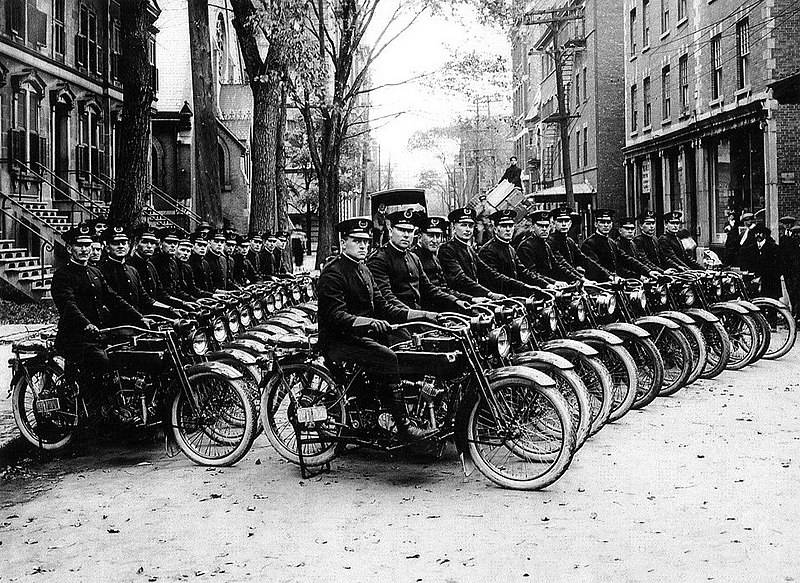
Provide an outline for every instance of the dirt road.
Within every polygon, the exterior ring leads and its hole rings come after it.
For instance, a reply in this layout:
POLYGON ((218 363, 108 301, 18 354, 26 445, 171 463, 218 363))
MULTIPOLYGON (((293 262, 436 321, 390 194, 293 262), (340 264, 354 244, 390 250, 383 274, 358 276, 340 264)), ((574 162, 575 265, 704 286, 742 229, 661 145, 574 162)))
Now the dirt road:
POLYGON ((476 474, 465 480, 453 452, 436 464, 361 452, 335 461, 332 473, 302 482, 296 467, 280 461, 262 436, 239 467, 213 471, 191 465, 183 456, 168 458, 160 444, 105 448, 99 459, 85 450, 65 460, 25 463, 0 482, 0 581, 411 581, 793 581, 800 576, 800 506, 797 491, 800 480, 800 351, 781 361, 761 363, 711 382, 703 381, 603 429, 579 452, 566 475, 546 492, 523 493, 500 490, 476 474))

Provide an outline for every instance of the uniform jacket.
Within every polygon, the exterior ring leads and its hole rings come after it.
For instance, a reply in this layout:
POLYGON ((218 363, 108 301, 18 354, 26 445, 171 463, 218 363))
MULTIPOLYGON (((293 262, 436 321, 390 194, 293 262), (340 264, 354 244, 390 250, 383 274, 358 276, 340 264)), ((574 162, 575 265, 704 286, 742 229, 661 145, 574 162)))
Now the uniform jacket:
POLYGON ((213 292, 215 289, 211 274, 211 270, 204 256, 195 253, 191 253, 189 261, 192 271, 193 280, 198 289, 205 291, 213 292))
POLYGON ((178 285, 184 294, 188 294, 192 298, 206 297, 210 295, 208 292, 199 288, 194 281, 193 269, 189 261, 176 261, 178 266, 178 285))
POLYGON ((358 330, 358 325, 366 324, 369 318, 383 319, 393 322, 404 322, 408 319, 409 309, 395 299, 384 298, 375 282, 371 272, 363 262, 357 262, 341 254, 325 266, 322 271, 317 284, 319 344, 322 349, 339 340, 347 340, 363 336, 363 330, 358 330))
MULTIPOLYGON (((646 266, 648 270, 657 270, 661 268, 651 263, 644 252, 641 250, 633 239, 629 240, 621 236, 616 240, 619 250, 636 259, 646 266)), ((623 266, 621 276, 628 278, 633 278, 642 274, 623 266)))
MULTIPOLYGON (((621 275, 627 272, 642 275, 646 274, 650 271, 647 266, 620 249, 615 241, 604 235, 595 233, 583 242, 581 249, 584 253, 602 266, 608 272, 621 275)), ((587 269, 586 277, 598 281, 606 281, 607 277, 605 273, 587 269)))
POLYGON ((367 259, 366 263, 383 297, 387 299, 393 298, 412 309, 432 309, 442 311, 460 311, 456 304, 457 298, 444 289, 432 284, 426 274, 418 257, 410 251, 401 251, 390 243, 375 252, 367 259))
POLYGON ((527 295, 531 292, 530 286, 522 282, 499 273, 486 264, 477 254, 471 245, 454 238, 440 246, 438 257, 449 287, 453 289, 472 296, 485 296, 492 291, 499 293, 514 295, 527 295))
POLYGON ((135 251, 127 260, 127 264, 135 269, 144 288, 148 295, 157 301, 163 301, 167 299, 165 294, 156 268, 151 261, 135 251))
POLYGON ((265 278, 270 277, 275 273, 274 268, 274 257, 273 252, 269 251, 266 247, 262 247, 260 254, 260 262, 261 272, 265 278))
POLYGON ((423 270, 432 284, 446 290, 449 293, 461 300, 470 301, 473 296, 450 288, 445 278, 443 270, 436 254, 425 248, 421 247, 416 247, 411 250, 419 259, 423 270))
POLYGON ((756 243, 755 236, 751 233, 749 233, 744 243, 739 245, 737 255, 737 265, 743 270, 755 272, 757 267, 756 264, 760 258, 760 254, 756 243))
POLYGON ((262 256, 260 252, 257 252, 252 249, 248 251, 247 258, 257 276, 258 280, 265 278, 264 272, 264 268, 262 265, 262 256))
POLYGON ((537 236, 533 235, 521 242, 517 250, 521 261, 527 268, 534 270, 547 277, 560 281, 573 282, 581 278, 581 274, 560 256, 555 255, 547 240, 537 236))
POLYGON ((761 278, 761 295, 777 299, 781 299, 782 293, 781 281, 782 265, 778 244, 770 237, 768 236, 760 250, 756 244, 756 249, 758 253, 758 259, 755 264, 754 273, 761 278))
POLYGON ((664 232, 658 239, 659 250, 666 264, 671 267, 680 268, 703 269, 694 259, 690 257, 677 235, 677 234, 664 232))
POLYGON ((288 273, 288 269, 286 265, 284 260, 283 249, 281 249, 276 246, 272 253, 273 257, 272 271, 273 275, 282 274, 288 273))
POLYGON ((144 288, 137 270, 123 261, 118 261, 108 256, 101 261, 100 269, 107 283, 118 295, 141 313, 151 313, 155 301, 144 288))
POLYGON ((583 253, 575 241, 565 233, 553 231, 548 238, 548 241, 552 250, 555 255, 560 257, 571 266, 576 269, 580 267, 587 271, 591 270, 605 274, 606 279, 610 279, 612 274, 598 263, 583 253))
POLYGON ((682 263, 677 263, 674 258, 668 259, 661 252, 658 237, 647 235, 643 233, 634 238, 637 247, 647 259, 648 262, 660 269, 665 269, 670 268, 681 269, 685 267, 682 263))
POLYGON ((168 296, 175 297, 183 301, 192 301, 195 299, 187 291, 184 287, 177 259, 173 256, 160 251, 153 256, 151 261, 156 268, 164 291, 168 296))
POLYGON ((505 242, 494 237, 481 248, 478 255, 487 265, 499 273, 508 277, 522 281, 529 284, 543 287, 554 282, 551 278, 542 276, 535 271, 525 267, 520 260, 515 249, 511 246, 510 242, 505 242))
POLYGON ((58 329, 56 337, 56 347, 60 349, 70 344, 95 344, 96 340, 86 334, 85 330, 88 325, 93 324, 99 328, 125 324, 142 324, 142 316, 135 308, 119 296, 107 283, 100 270, 95 267, 81 265, 71 261, 54 272, 51 287, 51 293, 59 315, 58 329))
POLYGON ((231 289, 231 275, 229 267, 229 259, 223 254, 217 254, 209 250, 205 258, 208 265, 210 278, 214 289, 231 289))
POLYGON ((236 284, 245 285, 257 281, 258 277, 252 265, 246 256, 237 253, 233 258, 233 280, 236 284))

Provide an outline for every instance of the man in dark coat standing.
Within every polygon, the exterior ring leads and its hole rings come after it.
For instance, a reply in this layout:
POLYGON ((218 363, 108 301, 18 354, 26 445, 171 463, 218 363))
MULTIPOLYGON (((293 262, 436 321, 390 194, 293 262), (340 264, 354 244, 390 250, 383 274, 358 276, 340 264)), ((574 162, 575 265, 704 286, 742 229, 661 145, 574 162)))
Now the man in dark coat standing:
POLYGON ((582 274, 564 260, 561 256, 554 253, 548 241, 550 230, 550 212, 546 210, 535 210, 528 214, 532 224, 532 235, 523 241, 517 249, 521 263, 528 269, 550 279, 570 283, 577 281, 582 278, 582 274))
POLYGON ((779 300, 782 295, 781 281, 782 265, 778 245, 771 236, 771 230, 764 225, 760 223, 753 228, 751 232, 756 243, 756 249, 758 253, 758 258, 754 265, 754 273, 761 279, 761 295, 779 300))
POLYGON ((535 286, 544 287, 555 283, 554 279, 541 275, 534 270, 527 268, 520 260, 516 251, 511 244, 515 224, 516 212, 511 209, 496 211, 491 217, 495 224, 492 239, 483 245, 477 255, 490 267, 499 273, 506 276, 535 286))
POLYGON ((758 260, 759 256, 755 238, 752 233, 752 231, 756 224, 754 214, 749 212, 742 215, 743 231, 740 236, 737 252, 737 266, 746 271, 754 272, 756 267, 755 264, 758 260))

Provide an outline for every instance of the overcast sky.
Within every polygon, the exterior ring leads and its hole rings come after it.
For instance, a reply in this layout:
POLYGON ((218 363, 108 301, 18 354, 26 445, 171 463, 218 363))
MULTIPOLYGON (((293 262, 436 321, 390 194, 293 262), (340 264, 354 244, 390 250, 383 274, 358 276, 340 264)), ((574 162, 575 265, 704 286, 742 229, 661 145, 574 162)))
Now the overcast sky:
MULTIPOLYGON (((416 131, 443 125, 474 107, 459 97, 435 91, 426 85, 416 82, 410 84, 378 90, 372 94, 374 126, 379 126, 386 122, 376 118, 401 111, 408 112, 374 131, 373 136, 381 146, 382 165, 385 169, 390 158, 392 163, 393 187, 414 186, 419 172, 427 168, 441 169, 441 162, 428 152, 409 152, 407 146, 408 138, 416 131)), ((395 82, 426 73, 435 72, 446 62, 453 47, 465 52, 473 50, 507 56, 510 64, 510 45, 504 31, 479 25, 469 13, 462 12, 459 18, 447 18, 435 15, 422 17, 387 49, 375 64, 372 73, 373 86, 395 82)), ((457 147, 448 152, 451 156, 457 154, 457 147)))

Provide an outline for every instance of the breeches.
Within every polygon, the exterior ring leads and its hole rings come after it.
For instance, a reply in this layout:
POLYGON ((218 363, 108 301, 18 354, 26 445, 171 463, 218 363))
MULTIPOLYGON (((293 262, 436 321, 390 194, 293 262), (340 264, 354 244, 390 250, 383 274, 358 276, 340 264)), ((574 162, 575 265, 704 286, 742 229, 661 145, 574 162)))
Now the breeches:
POLYGON ((335 362, 347 361, 356 363, 363 366, 370 378, 385 385, 397 385, 400 381, 397 356, 391 349, 377 341, 369 338, 352 339, 332 341, 326 351, 328 358, 335 362))

